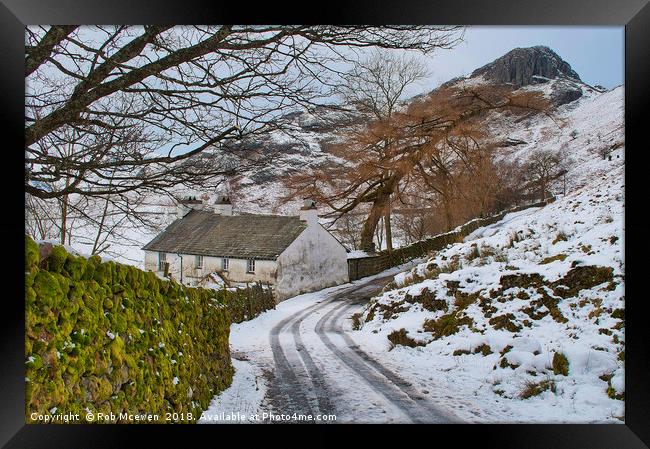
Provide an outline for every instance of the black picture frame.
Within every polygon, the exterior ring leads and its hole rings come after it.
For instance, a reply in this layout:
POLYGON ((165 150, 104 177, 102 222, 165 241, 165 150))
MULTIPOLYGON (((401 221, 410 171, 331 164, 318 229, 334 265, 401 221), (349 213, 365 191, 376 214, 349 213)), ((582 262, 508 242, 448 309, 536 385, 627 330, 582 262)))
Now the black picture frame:
MULTIPOLYGON (((650 364, 647 288, 644 284, 650 227, 643 214, 647 201, 644 156, 648 151, 644 130, 647 126, 645 110, 650 103, 650 6, 647 0, 502 0, 390 1, 324 2, 308 14, 305 3, 280 5, 270 2, 258 6, 250 2, 213 2, 154 0, 73 1, 21 0, 2 0, 0 7, 0 53, 3 137, 2 142, 4 169, 2 174, 4 211, 0 216, 4 253, 2 312, 1 338, 2 354, 0 390, 3 404, 0 408, 0 443, 10 448, 126 447, 135 441, 133 437, 163 440, 165 448, 175 440, 184 446, 199 445, 197 433, 226 445, 223 435, 225 427, 204 426, 64 425, 25 425, 24 417, 24 314, 22 268, 24 213, 24 198, 18 188, 24 167, 19 148, 24 148, 24 26, 28 24, 177 24, 200 23, 418 23, 484 25, 625 25, 626 209, 625 219, 626 309, 626 384, 625 425, 520 425, 504 424, 476 425, 439 425, 434 429, 397 428, 389 432, 405 444, 437 444, 451 437, 455 447, 472 440, 481 447, 520 448, 641 448, 650 446, 650 389, 647 382, 650 364), (411 433, 416 429, 424 439, 417 443, 411 433)), ((365 428, 358 442, 369 446, 374 438, 381 440, 388 431, 365 428)), ((308 430, 311 437, 330 435, 331 426, 308 430)), ((249 433, 238 427, 236 432, 246 445, 249 433)), ((279 426, 267 426, 254 432, 278 432, 279 426)))

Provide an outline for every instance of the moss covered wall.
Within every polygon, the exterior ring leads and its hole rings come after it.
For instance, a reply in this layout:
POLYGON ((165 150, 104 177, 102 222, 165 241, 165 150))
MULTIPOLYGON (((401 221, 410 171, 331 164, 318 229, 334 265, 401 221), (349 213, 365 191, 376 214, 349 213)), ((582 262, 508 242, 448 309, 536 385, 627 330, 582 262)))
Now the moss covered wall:
MULTIPOLYGON (((46 259, 40 261, 39 246, 26 236, 25 283, 26 418, 31 423, 31 413, 79 413, 83 420, 87 411, 110 413, 158 414, 160 422, 165 422, 166 412, 177 412, 179 421, 194 422, 207 407, 212 397, 231 384, 233 372, 229 350, 229 329, 231 320, 227 301, 235 298, 226 297, 226 292, 184 287, 158 278, 155 274, 112 262, 102 262, 95 256, 88 259, 68 254, 63 247, 54 247, 46 259)), ((239 319, 249 318, 259 310, 243 311, 238 301, 239 319)))

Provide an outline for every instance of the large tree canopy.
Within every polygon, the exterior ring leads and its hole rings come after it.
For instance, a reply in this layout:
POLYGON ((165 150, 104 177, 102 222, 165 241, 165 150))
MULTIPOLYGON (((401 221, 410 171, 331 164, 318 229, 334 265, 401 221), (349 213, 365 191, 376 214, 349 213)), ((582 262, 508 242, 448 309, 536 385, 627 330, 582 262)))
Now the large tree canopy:
POLYGON ((243 26, 223 25, 182 27, 154 26, 112 26, 78 27, 73 26, 29 27, 26 31, 25 74, 26 78, 25 127, 26 154, 25 189, 28 194, 44 199, 69 195, 102 196, 138 190, 163 190, 178 184, 204 186, 243 165, 259 163, 263 156, 242 150, 237 141, 244 137, 268 131, 279 125, 274 119, 291 108, 321 104, 331 97, 347 62, 354 60, 367 48, 406 49, 429 53, 439 48, 450 48, 462 37, 462 28, 425 26, 243 26))
POLYGON ((462 176, 480 184, 489 162, 487 135, 488 122, 486 118, 488 113, 498 111, 522 112, 543 111, 548 108, 548 103, 539 92, 518 91, 514 85, 483 84, 475 86, 455 86, 441 87, 410 103, 390 117, 374 120, 345 131, 340 144, 333 147, 332 152, 341 161, 308 174, 298 172, 287 183, 291 195, 310 196, 327 205, 332 211, 328 214, 335 221, 365 205, 369 205, 369 211, 361 232, 360 249, 374 251, 374 234, 380 219, 389 207, 391 200, 407 203, 404 193, 424 192, 428 191, 442 198, 448 209, 455 190, 454 183, 462 176))

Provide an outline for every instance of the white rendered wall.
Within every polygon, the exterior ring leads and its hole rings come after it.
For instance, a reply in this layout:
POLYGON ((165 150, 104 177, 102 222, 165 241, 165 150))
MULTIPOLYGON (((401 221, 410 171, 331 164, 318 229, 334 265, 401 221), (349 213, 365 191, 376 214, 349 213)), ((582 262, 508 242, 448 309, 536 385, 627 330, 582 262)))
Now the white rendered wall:
POLYGON ((314 291, 348 282, 347 252, 339 242, 316 221, 312 221, 307 228, 300 235, 278 258, 276 291, 278 302, 301 293, 314 291))
MULTIPOLYGON (((247 273, 247 259, 241 259, 229 258, 228 272, 224 272, 224 276, 231 281, 241 283, 261 281, 260 282, 275 284, 277 265, 277 261, 261 260, 255 260, 255 273, 247 273)), ((216 257, 204 256, 202 269, 196 269, 196 259, 195 255, 183 254, 183 281, 186 282, 203 276, 213 272, 222 272, 222 258, 216 257)), ((180 257, 173 253, 167 253, 166 260, 170 265, 170 272, 173 279, 180 280, 180 257)), ((158 252, 149 251, 145 251, 145 270, 158 271, 158 252)))

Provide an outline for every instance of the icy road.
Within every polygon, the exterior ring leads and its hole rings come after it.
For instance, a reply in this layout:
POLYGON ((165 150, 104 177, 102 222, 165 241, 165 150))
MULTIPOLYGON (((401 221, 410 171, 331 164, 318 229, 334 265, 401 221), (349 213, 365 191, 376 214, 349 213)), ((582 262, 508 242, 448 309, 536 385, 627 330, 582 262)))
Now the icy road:
POLYGON ((312 416, 312 422, 394 422, 437 423, 460 422, 458 418, 437 404, 426 387, 416 386, 402 378, 395 368, 391 370, 359 348, 352 337, 352 315, 361 310, 370 297, 378 293, 393 277, 386 274, 381 277, 366 279, 287 300, 255 320, 232 326, 231 345, 237 373, 231 387, 214 400, 201 421, 223 422, 232 420, 231 415, 246 416, 245 421, 268 421, 262 418, 272 414, 296 417, 312 416), (315 419, 324 414, 328 419, 315 419))

